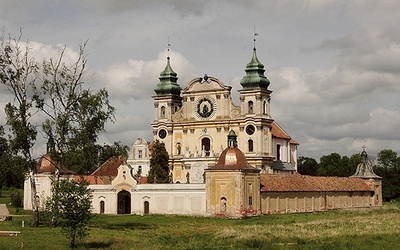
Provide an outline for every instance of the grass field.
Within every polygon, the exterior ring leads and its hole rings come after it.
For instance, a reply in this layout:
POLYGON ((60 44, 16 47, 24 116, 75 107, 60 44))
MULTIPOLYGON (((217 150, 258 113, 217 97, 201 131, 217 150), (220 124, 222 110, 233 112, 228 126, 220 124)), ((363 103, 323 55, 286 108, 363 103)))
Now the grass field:
MULTIPOLYGON (((369 209, 338 210, 325 212, 296 214, 269 215, 245 219, 231 219, 152 215, 146 216, 124 215, 97 215, 92 219, 90 227, 90 236, 84 241, 79 243, 78 249, 398 249, 400 245, 400 203, 387 203, 381 208, 369 209)), ((0 236, 0 249, 68 249, 69 242, 61 233, 60 228, 50 228, 46 225, 42 225, 38 228, 30 228, 31 215, 13 216, 12 221, 0 222, 0 230, 11 230, 22 231, 18 236, 0 236), (25 227, 21 227, 21 221, 25 221, 25 227)))

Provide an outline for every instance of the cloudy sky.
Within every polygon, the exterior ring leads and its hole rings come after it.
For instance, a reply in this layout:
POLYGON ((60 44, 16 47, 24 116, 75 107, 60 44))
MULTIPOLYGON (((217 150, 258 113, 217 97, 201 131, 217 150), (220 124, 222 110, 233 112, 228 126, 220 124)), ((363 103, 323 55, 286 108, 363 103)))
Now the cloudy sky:
MULTIPOLYGON (((172 67, 177 74, 182 88, 193 78, 207 74, 218 78, 233 88, 232 93, 235 103, 239 104, 237 91, 240 87, 239 82, 244 75, 244 70, 252 55, 254 26, 258 35, 256 45, 259 60, 265 65, 266 75, 271 82, 272 97, 271 112, 273 118, 299 143, 299 155, 318 159, 322 156, 334 152, 349 156, 362 150, 364 144, 371 155, 389 147, 400 153, 400 6, 397 1, 384 0, 336 1, 323 0, 295 1, 230 0, 208 1, 204 0, 188 1, 183 0, 135 1, 82 0, 58 1, 16 1, 0 0, 0 26, 6 34, 17 36, 23 27, 23 41, 28 41, 38 59, 56 55, 66 44, 68 57, 75 58, 80 44, 89 41, 86 50, 91 79, 87 81, 92 89, 106 87, 109 92, 112 104, 117 110, 115 123, 107 124, 107 134, 101 136, 102 142, 109 143, 117 141, 129 146, 139 136, 151 141, 151 123, 154 117, 152 98, 159 74, 165 68, 167 41, 172 45, 170 54, 172 67)), ((0 103, 3 107, 8 94, 2 88, 0 103)), ((5 123, 4 112, 0 112, 0 125, 5 123)), ((43 153, 44 147, 37 146, 35 154, 43 153)))

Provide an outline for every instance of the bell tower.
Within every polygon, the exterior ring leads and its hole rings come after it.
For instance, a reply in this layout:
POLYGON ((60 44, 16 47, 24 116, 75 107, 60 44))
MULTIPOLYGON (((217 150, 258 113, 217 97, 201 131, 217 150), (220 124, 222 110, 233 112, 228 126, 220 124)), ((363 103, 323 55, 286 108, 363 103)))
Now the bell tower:
MULTIPOLYGON (((153 129, 153 136, 154 140, 160 140, 164 142, 167 147, 172 144, 173 125, 172 118, 174 113, 181 108, 182 105, 181 88, 177 82, 178 78, 176 73, 173 70, 170 64, 170 58, 168 55, 167 59, 167 63, 165 69, 160 73, 159 82, 156 86, 154 90, 156 95, 152 96, 154 103, 154 110, 155 112, 154 121, 152 125, 153 129)), ((167 148, 167 151, 171 153, 171 149, 167 148)))
POLYGON ((258 168, 267 170, 267 172, 272 172, 272 166, 273 157, 272 150, 272 143, 271 124, 273 120, 270 115, 270 96, 272 91, 268 89, 270 82, 264 74, 264 65, 258 60, 255 47, 254 46, 252 57, 245 70, 246 74, 240 81, 242 88, 239 92, 240 94, 240 105, 243 122, 241 126, 241 132, 239 136, 240 143, 240 147, 243 148, 250 163, 258 168))

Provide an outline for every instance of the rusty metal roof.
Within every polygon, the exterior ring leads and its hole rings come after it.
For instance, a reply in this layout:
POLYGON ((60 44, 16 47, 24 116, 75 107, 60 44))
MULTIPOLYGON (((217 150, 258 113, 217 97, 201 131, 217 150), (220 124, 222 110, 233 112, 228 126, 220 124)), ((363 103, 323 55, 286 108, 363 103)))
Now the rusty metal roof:
POLYGON ((261 192, 290 192, 294 191, 298 192, 305 191, 303 192, 336 191, 373 191, 373 187, 366 180, 359 178, 337 177, 320 177, 304 175, 284 175, 262 174, 260 180, 261 186, 262 184, 261 192))
POLYGON ((215 166, 209 168, 209 170, 241 170, 256 171, 260 171, 249 164, 246 159, 244 154, 241 150, 234 146, 233 146, 226 148, 221 154, 217 163, 215 166))

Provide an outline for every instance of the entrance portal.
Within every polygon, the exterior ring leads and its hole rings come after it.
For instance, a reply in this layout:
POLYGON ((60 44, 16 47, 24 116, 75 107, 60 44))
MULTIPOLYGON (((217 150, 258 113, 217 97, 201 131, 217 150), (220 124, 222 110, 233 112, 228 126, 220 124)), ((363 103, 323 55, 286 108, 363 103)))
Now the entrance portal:
POLYGON ((117 213, 120 214, 130 214, 131 212, 131 196, 130 192, 126 191, 127 190, 123 190, 118 193, 118 209, 117 213))

